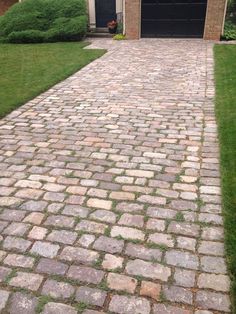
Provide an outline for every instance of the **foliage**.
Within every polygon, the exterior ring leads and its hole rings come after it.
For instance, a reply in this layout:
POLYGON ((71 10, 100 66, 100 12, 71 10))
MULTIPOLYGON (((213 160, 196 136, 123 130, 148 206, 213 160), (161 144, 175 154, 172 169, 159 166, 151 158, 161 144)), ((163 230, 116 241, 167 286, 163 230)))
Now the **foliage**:
POLYGON ((85 0, 36 0, 25 0, 22 2, 16 4, 9 9, 4 16, 0 18, 0 37, 10 42, 25 43, 32 43, 46 41, 44 42, 53 41, 63 41, 80 40, 85 36, 87 29, 87 17, 86 4, 85 0))
POLYGON ((222 195, 224 220, 226 256, 229 270, 232 282, 231 290, 233 309, 232 313, 236 313, 236 229, 236 176, 236 105, 236 83, 236 45, 215 45, 215 69, 216 91, 216 114, 217 118, 220 143, 220 151, 221 159, 220 163, 221 167, 222 195))
POLYGON ((44 41, 44 34, 42 31, 36 30, 24 30, 26 31, 16 32, 12 32, 8 37, 8 42, 13 43, 40 43, 44 41))
POLYGON ((123 23, 122 22, 118 22, 117 31, 118 34, 123 34, 123 23))
POLYGON ((222 38, 226 40, 236 40, 236 0, 228 0, 228 5, 227 9, 225 26, 224 31, 222 38))
POLYGON ((2 117, 24 103, 33 98, 57 83, 80 69, 104 53, 104 50, 98 50, 82 49, 87 45, 83 42, 78 43, 57 43, 25 45, 0 44, 0 117, 2 117))
POLYGON ((222 37, 223 39, 230 40, 236 40, 236 25, 229 21, 226 21, 225 24, 224 33, 222 37))
POLYGON ((233 22, 235 25, 236 23, 236 0, 228 0, 227 14, 226 16, 227 20, 233 22))
POLYGON ((126 39, 125 35, 121 34, 117 34, 112 38, 115 40, 125 40, 126 39))

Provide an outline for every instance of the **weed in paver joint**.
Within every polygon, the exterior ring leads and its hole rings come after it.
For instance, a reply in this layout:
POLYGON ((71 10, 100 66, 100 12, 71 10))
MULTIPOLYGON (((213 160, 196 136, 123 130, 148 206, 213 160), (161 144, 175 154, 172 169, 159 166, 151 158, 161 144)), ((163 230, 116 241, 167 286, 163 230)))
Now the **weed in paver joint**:
POLYGON ((208 227, 212 226, 212 224, 208 222, 199 221, 195 223, 202 227, 208 227))
POLYGON ((139 281, 141 281, 146 280, 144 279, 146 278, 141 275, 136 275, 134 277, 139 281))
POLYGON ((36 264, 39 260, 40 260, 41 256, 35 253, 31 252, 25 252, 23 255, 31 257, 35 259, 34 263, 36 264))
POLYGON ((175 216, 175 220, 181 222, 185 221, 185 220, 184 216, 182 212, 178 212, 175 216))
POLYGON ((109 288, 106 281, 104 280, 98 285, 98 289, 99 288, 103 290, 108 291, 109 289, 109 288))
POLYGON ((201 199, 199 198, 196 202, 196 203, 198 207, 199 208, 205 205, 205 202, 201 199))
POLYGON ((118 268, 112 269, 113 274, 114 273, 119 273, 123 270, 122 269, 121 267, 116 267, 118 268))
POLYGON ((166 204, 170 204, 172 201, 172 199, 168 198, 166 200, 166 204))
POLYGON ((74 178, 74 171, 70 171, 70 172, 65 173, 65 177, 68 178, 74 178))
POLYGON ((76 224, 80 223, 81 219, 80 217, 75 217, 75 222, 76 224))
POLYGON ((37 305, 35 309, 35 311, 37 314, 42 313, 43 310, 45 305, 53 300, 52 299, 52 298, 48 296, 41 296, 38 298, 38 302, 37 305))
POLYGON ((142 240, 134 239, 128 239, 128 241, 134 244, 141 244, 144 242, 142 240))
POLYGON ((182 181, 181 176, 183 175, 181 174, 177 174, 175 178, 175 182, 177 183, 181 183, 182 181))
POLYGON ((158 259, 154 258, 156 257, 151 257, 151 262, 154 264, 159 263, 158 259))
POLYGON ((103 260, 101 258, 97 259, 97 260, 93 262, 93 266, 96 267, 100 267, 102 263, 103 260))
POLYGON ((165 252, 169 249, 168 248, 167 246, 163 244, 159 244, 151 242, 150 242, 145 245, 149 248, 162 250, 160 251, 165 252))
POLYGON ((12 290, 12 291, 17 292, 19 292, 26 295, 30 295, 29 289, 28 291, 26 288, 13 287, 12 290))
POLYGON ((166 302, 167 300, 165 295, 163 291, 161 291, 160 294, 159 298, 160 302, 166 302))
POLYGON ((9 284, 10 280, 15 277, 17 276, 17 270, 15 269, 13 269, 9 275, 7 275, 4 281, 6 284, 9 284))
POLYGON ((82 283, 75 279, 69 278, 65 278, 64 276, 58 275, 50 275, 48 278, 52 279, 59 282, 64 282, 65 284, 65 282, 75 286, 75 285, 79 286, 78 285, 82 284, 82 283))
POLYGON ((110 236, 111 228, 109 227, 108 226, 105 230, 104 235, 108 237, 110 236))
POLYGON ((116 215, 117 216, 117 220, 119 220, 123 214, 122 212, 113 211, 116 215))
POLYGON ((118 202, 114 200, 113 199, 111 209, 112 211, 116 211, 116 209, 118 202))
POLYGON ((85 230, 84 230, 78 230, 77 233, 79 237, 87 233, 86 232, 85 230))
POLYGON ((76 310, 79 312, 77 313, 81 313, 89 306, 87 304, 83 302, 80 302, 76 304, 76 310))
POLYGON ((120 240, 127 240, 120 235, 118 236, 116 236, 115 239, 120 240))

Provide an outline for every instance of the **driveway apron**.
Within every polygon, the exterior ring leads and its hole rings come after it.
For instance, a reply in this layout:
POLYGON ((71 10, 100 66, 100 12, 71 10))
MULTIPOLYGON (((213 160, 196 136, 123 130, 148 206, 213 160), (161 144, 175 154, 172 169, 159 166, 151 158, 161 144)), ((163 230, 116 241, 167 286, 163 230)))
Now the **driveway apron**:
POLYGON ((176 314, 216 314, 230 312, 229 283, 224 255, 223 230, 219 165, 219 152, 214 111, 213 44, 199 40, 152 39, 148 40, 115 42, 109 39, 94 39, 90 48, 105 48, 109 51, 102 57, 15 111, 0 121, 0 228, 1 232, 0 269, 0 309, 5 313, 65 313, 176 314))

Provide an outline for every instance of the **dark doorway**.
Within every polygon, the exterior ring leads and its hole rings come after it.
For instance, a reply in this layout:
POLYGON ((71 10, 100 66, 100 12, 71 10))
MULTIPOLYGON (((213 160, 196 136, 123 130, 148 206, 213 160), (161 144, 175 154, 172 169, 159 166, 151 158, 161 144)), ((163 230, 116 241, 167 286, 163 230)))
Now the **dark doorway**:
POLYGON ((141 32, 143 37, 203 37, 205 20, 207 4, 207 0, 142 0, 142 10, 141 14, 142 24, 142 28, 141 32))
POLYGON ((116 19, 116 0, 96 0, 95 4, 96 6, 96 27, 102 27, 100 28, 107 27, 108 22, 114 19, 116 19))

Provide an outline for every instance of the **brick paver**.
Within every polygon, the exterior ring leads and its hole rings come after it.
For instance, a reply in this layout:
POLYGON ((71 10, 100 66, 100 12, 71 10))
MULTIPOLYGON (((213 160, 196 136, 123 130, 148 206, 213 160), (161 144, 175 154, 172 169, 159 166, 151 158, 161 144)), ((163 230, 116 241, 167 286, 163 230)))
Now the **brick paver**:
POLYGON ((41 309, 43 313, 86 313, 173 314, 230 313, 229 286, 224 254, 217 134, 214 110, 213 60, 212 43, 195 40, 146 40, 117 42, 104 39, 94 41, 92 47, 104 47, 109 50, 106 54, 63 82, 16 110, 0 121, 0 209, 0 225, 2 246, 0 253, 0 309, 8 313, 33 313, 41 309))

